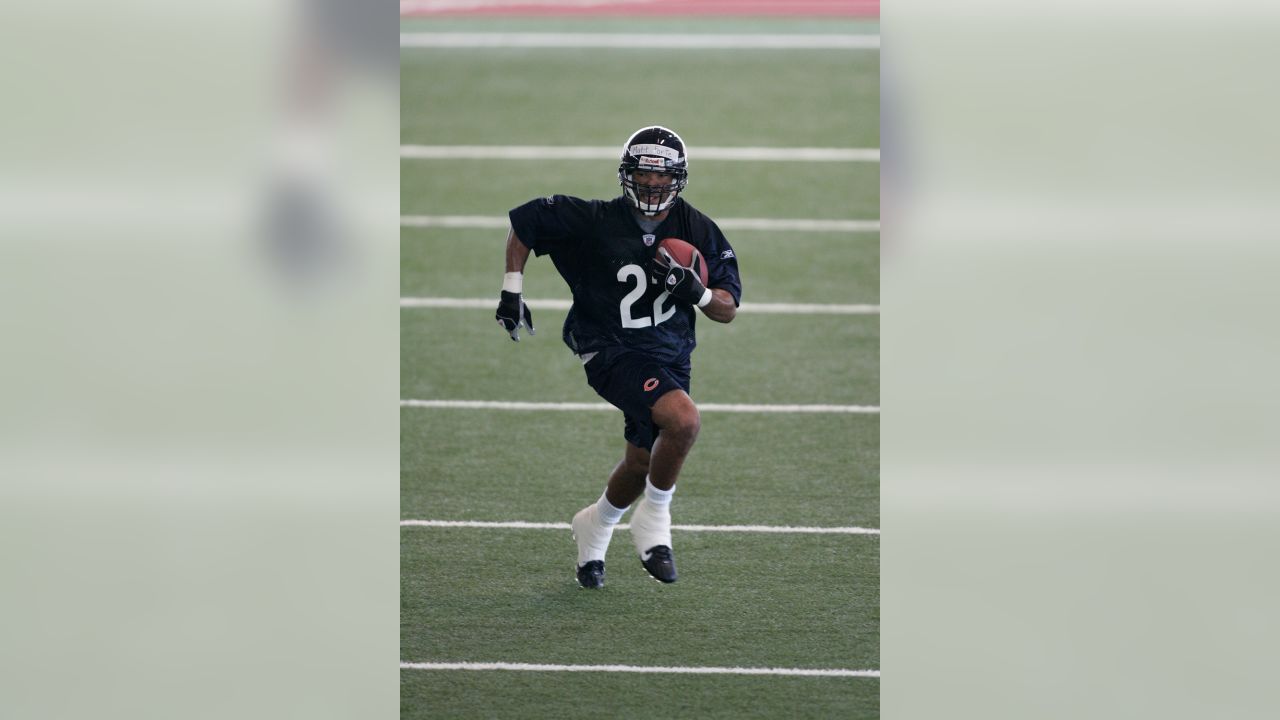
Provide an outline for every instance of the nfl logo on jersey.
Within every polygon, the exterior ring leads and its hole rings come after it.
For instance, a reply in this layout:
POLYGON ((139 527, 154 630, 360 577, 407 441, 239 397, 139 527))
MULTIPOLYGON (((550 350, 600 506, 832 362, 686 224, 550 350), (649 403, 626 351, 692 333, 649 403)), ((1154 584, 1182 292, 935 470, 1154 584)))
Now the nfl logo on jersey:
POLYGON ((654 243, 656 239, 656 236, 652 234, 645 234, 641 236, 646 247, 651 247, 654 243))

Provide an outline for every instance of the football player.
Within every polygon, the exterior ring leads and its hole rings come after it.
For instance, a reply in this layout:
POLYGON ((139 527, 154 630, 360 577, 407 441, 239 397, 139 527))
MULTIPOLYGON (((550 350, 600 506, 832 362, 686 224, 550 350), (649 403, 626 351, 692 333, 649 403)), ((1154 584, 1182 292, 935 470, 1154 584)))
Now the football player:
POLYGON ((625 454, 610 475, 602 496, 573 516, 572 529, 578 548, 576 578, 585 589, 604 586, 604 559, 614 528, 632 503, 631 537, 645 570, 659 582, 675 582, 677 575, 672 549, 670 505, 679 473, 700 429, 700 413, 690 397, 690 358, 695 346, 695 307, 714 322, 732 322, 742 295, 736 254, 715 223, 679 196, 688 183, 688 155, 682 138, 667 128, 650 125, 633 133, 623 147, 617 174, 623 194, 612 200, 587 200, 561 195, 533 200, 510 211, 511 228, 506 244, 506 272, 495 319, 518 342, 521 325, 534 335, 532 316, 522 297, 523 272, 530 253, 548 255, 571 290, 574 299, 561 331, 563 340, 582 361, 589 386, 624 413, 625 454), (656 245, 668 237, 690 242, 700 253, 685 267, 667 256, 655 261, 656 245), (704 287, 697 264, 705 263, 709 279, 704 287))

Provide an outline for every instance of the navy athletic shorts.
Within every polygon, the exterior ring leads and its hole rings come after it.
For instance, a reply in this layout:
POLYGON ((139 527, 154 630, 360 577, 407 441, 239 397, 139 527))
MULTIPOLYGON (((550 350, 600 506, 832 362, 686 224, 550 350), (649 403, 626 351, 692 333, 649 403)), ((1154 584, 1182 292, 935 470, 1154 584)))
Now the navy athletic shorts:
POLYGON ((641 353, 621 348, 609 348, 599 352, 584 365, 588 383, 600 396, 624 412, 625 419, 624 438, 635 447, 651 450, 659 431, 652 421, 652 407, 661 396, 675 389, 690 391, 690 367, 687 363, 683 365, 664 365, 641 353))

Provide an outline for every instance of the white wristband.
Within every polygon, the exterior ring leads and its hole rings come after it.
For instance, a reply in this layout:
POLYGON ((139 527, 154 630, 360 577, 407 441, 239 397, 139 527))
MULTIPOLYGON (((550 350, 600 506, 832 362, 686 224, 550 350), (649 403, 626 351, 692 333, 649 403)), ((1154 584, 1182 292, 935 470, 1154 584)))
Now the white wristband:
POLYGON ((509 272, 504 274, 502 289, 507 292, 518 294, 522 294, 522 282, 523 276, 521 272, 509 272))
POLYGON ((696 305, 701 308, 709 304, 713 298, 712 292, 709 288, 704 290, 704 293, 696 305))

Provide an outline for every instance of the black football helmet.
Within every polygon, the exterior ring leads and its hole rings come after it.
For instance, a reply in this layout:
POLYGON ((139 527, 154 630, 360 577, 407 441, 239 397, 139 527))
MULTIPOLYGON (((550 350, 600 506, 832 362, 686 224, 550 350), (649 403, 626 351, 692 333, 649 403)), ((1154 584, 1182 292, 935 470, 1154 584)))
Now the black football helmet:
POLYGON ((624 144, 618 172, 619 180, 625 195, 639 211, 648 216, 653 216, 667 209, 687 184, 687 155, 684 143, 675 132, 660 126, 649 126, 636 131, 624 144), (633 176, 638 170, 665 174, 671 178, 667 185, 637 185, 633 176))

